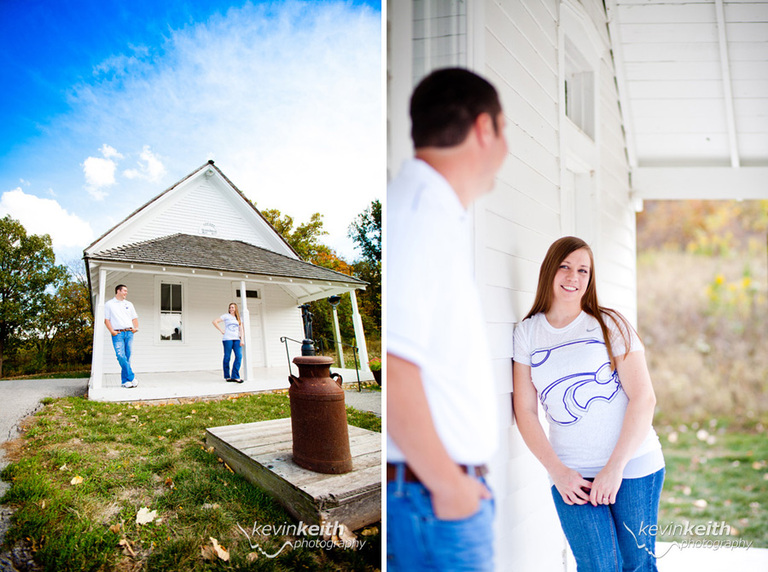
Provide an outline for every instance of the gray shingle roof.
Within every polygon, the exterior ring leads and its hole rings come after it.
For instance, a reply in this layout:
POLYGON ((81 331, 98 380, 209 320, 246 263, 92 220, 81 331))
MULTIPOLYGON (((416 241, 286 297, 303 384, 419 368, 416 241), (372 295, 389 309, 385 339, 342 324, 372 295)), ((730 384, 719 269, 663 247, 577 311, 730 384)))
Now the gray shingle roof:
POLYGON ((363 286, 365 282, 351 276, 295 259, 240 241, 235 241, 209 237, 183 234, 176 234, 165 237, 118 247, 89 255, 88 259, 93 260, 148 264, 262 275, 339 282, 363 286))

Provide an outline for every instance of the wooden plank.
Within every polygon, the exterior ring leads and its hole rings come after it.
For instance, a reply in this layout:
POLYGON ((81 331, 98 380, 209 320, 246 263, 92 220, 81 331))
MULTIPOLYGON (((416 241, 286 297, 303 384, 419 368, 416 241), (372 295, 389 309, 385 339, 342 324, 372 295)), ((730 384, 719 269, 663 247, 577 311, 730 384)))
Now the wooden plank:
MULTIPOLYGON (((669 134, 654 134, 636 133, 636 139, 638 146, 638 154, 642 164, 651 164, 646 163, 654 160, 665 161, 669 164, 670 160, 684 159, 703 163, 714 161, 720 164, 724 161, 729 162, 729 149, 726 133, 713 133, 707 135, 703 134, 680 134, 673 136, 669 134)), ((633 170, 633 188, 636 181, 633 170)))
POLYGON ((732 0, 729 0, 724 6, 726 21, 734 23, 739 22, 764 22, 768 21, 768 4, 764 2, 749 4, 734 4, 732 0))
POLYGON ((636 5, 630 6, 622 5, 618 6, 619 19, 622 24, 643 24, 670 23, 709 23, 715 21, 715 15, 714 4, 681 4, 679 5, 636 5))
POLYGON ((557 50, 556 45, 548 40, 540 31, 537 23, 533 21, 528 12, 524 9, 522 3, 510 3, 503 8, 498 4, 492 3, 488 5, 486 15, 488 28, 515 57, 526 69, 543 71, 549 67, 549 73, 557 75, 557 50))
POLYGON ((342 522, 354 530, 381 519, 381 434, 349 426, 350 446, 354 470, 342 475, 329 475, 306 470, 296 465, 292 459, 291 424, 289 418, 270 421, 211 428, 207 430, 206 441, 233 470, 254 484, 268 491, 296 518, 307 523, 320 524, 328 522, 342 522))
POLYGON ((622 43, 664 43, 683 42, 687 43, 708 42, 717 42, 717 30, 714 22, 709 23, 668 24, 664 23, 652 24, 621 24, 622 43))
POLYGON ((558 82, 557 73, 548 69, 543 65, 543 61, 532 69, 526 68, 519 58, 518 54, 510 50, 500 39, 490 33, 485 35, 486 65, 492 69, 499 70, 499 74, 509 85, 513 87, 528 101, 536 101, 540 98, 547 98, 551 101, 558 101, 558 82))
POLYGON ((733 61, 731 64, 731 76, 732 80, 768 80, 768 61, 762 61, 758 62, 754 61, 733 61))
MULTIPOLYGON (((666 100, 671 99, 696 99, 723 98, 723 87, 721 80, 654 80, 652 81, 638 81, 628 82, 628 88, 630 96, 633 100, 650 99, 666 100)), ((761 88, 759 86, 747 86, 746 90, 742 87, 742 92, 750 93, 761 88)), ((734 93, 737 94, 737 88, 734 84, 734 93)), ((768 81, 765 86, 768 88, 768 81)))
MULTIPOLYGON (((723 115, 723 104, 722 99, 701 99, 692 101, 676 100, 668 100, 661 102, 650 100, 642 100, 634 102, 633 108, 635 120, 640 119, 658 117, 695 117, 710 122, 713 116, 723 115)), ((642 126, 642 122, 637 121, 638 130, 642 126)))
POLYGON ((719 47, 717 42, 702 43, 704 42, 690 43, 671 42, 665 43, 645 44, 641 43, 633 44, 626 44, 622 48, 625 63, 636 62, 653 62, 676 61, 680 62, 707 61, 716 61, 719 57, 719 47))
POLYGON ((668 61, 664 62, 629 62, 625 64, 626 78, 628 82, 650 80, 654 81, 663 80, 691 80, 695 81, 706 80, 719 80, 722 76, 719 61, 713 60, 711 61, 685 62, 668 61))

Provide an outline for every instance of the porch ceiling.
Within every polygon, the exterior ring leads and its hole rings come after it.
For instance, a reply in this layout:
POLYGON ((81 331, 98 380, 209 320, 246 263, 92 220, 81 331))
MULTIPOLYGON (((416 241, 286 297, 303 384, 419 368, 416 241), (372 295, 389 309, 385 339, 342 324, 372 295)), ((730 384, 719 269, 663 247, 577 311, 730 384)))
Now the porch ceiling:
POLYGON ((768 0, 606 0, 606 4, 634 193, 638 198, 659 199, 694 198, 768 198, 768 0))

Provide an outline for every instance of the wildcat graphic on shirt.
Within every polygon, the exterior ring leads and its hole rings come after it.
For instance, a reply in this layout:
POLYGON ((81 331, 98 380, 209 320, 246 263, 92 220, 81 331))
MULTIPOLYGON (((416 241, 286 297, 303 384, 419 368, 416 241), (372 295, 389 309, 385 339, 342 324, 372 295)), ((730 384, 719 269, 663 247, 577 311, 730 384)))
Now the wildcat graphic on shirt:
POLYGON ((556 375, 560 368, 556 366, 549 368, 548 363, 583 363, 602 364, 594 371, 579 372, 555 379, 539 392, 539 398, 549 418, 558 425, 570 425, 578 422, 588 411, 591 405, 597 400, 611 401, 620 391, 620 384, 617 371, 612 372, 604 341, 592 338, 569 341, 553 347, 536 350, 530 356, 533 379, 550 379, 556 375), (593 359, 584 359, 586 353, 593 359))

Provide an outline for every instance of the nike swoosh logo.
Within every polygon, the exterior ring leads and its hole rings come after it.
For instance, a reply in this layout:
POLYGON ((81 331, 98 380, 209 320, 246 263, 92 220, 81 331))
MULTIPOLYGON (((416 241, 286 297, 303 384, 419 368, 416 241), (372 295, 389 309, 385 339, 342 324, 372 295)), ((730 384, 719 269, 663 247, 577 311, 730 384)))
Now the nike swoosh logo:
POLYGON ((596 327, 595 327, 591 329, 590 330, 589 328, 585 331, 590 332, 597 330, 600 327, 598 326, 596 327))

